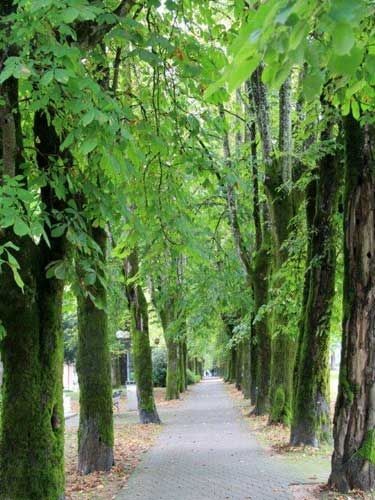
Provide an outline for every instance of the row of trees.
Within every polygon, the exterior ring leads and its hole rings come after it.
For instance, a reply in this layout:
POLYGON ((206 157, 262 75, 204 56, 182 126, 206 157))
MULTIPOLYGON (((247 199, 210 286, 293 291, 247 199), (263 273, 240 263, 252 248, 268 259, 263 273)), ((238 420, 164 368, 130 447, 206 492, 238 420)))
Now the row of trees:
MULTIPOLYGON (((256 256, 251 262, 246 242, 236 221, 235 204, 228 198, 228 206, 238 253, 247 272, 255 303, 252 335, 255 339, 255 389, 252 393, 257 414, 270 413, 270 421, 291 423, 291 444, 316 446, 330 439, 328 358, 332 312, 335 296, 335 277, 337 254, 343 247, 343 270, 342 354, 339 389, 334 421, 334 449, 329 485, 342 491, 357 488, 368 490, 374 486, 374 402, 372 393, 374 385, 374 324, 372 315, 374 283, 374 165, 373 78, 371 68, 373 58, 374 12, 369 2, 328 2, 323 6, 318 2, 303 2, 296 4, 269 1, 264 3, 244 6, 246 20, 230 48, 231 58, 220 80, 209 89, 208 95, 216 95, 227 81, 231 91, 247 78, 246 91, 250 97, 250 140, 259 137, 262 149, 264 211, 260 218, 262 205, 254 182, 253 224, 258 230, 256 256), (293 259, 296 235, 304 230, 306 244, 304 278, 299 284, 299 312, 284 306, 287 298, 277 299, 271 315, 263 314, 264 305, 273 303, 273 295, 281 294, 293 259), (266 253, 261 247, 266 231, 271 233, 266 253), (293 315, 297 316, 295 336, 291 335, 290 326, 293 315), (278 95, 270 93, 271 88, 279 88, 278 95), (337 222, 342 216, 343 230, 337 222)), ((247 354, 240 343, 233 347, 236 360, 247 354)), ((224 135, 224 156, 229 157, 228 141, 224 135)), ((253 155, 253 174, 258 157, 253 155)), ((252 152, 259 145, 252 142, 252 152)))
POLYGON ((216 361, 254 403, 255 414, 269 413, 271 422, 291 423, 291 443, 317 445, 330 438, 328 353, 333 331, 337 338, 343 313, 343 352, 334 429, 335 447, 330 484, 344 491, 354 487, 369 489, 374 486, 374 316, 374 257, 373 58, 373 12, 369 2, 298 2, 295 6, 280 0, 226 3, 185 1, 125 0, 116 2, 21 0, 2 2, 0 45, 0 163, 1 355, 4 363, 3 404, 0 445, 0 488, 6 498, 58 499, 64 497, 63 424, 61 373, 63 356, 62 309, 64 294, 76 294, 79 338, 77 363, 80 387, 79 468, 84 473, 111 468, 114 460, 108 323, 130 321, 141 422, 159 422, 153 396, 148 306, 151 301, 160 320, 168 352, 167 399, 175 399, 187 387, 186 366, 201 373, 200 359, 211 344, 216 361))

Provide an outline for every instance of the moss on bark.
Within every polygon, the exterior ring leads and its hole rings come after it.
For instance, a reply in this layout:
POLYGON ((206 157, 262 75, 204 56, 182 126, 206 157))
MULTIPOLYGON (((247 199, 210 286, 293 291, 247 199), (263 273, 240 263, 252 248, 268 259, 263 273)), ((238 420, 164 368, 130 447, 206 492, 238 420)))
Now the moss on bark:
POLYGON ((25 286, 25 294, 18 288, 9 272, 4 270, 2 274, 2 283, 0 295, 0 316, 7 333, 2 343, 2 360, 4 365, 3 400, 1 439, 0 489, 3 497, 15 500, 56 500, 63 497, 64 489, 64 456, 63 452, 64 420, 62 401, 62 379, 63 341, 61 323, 61 314, 63 283, 54 279, 45 281, 40 263, 40 254, 32 242, 25 239, 18 242, 22 248, 17 256, 25 286))
POLYGON ((179 349, 179 390, 181 393, 185 391, 187 386, 186 381, 187 380, 186 373, 186 368, 185 347, 185 341, 186 340, 182 339, 179 342, 178 351, 179 349))
MULTIPOLYGON (((17 258, 25 287, 24 292, 17 286, 9 269, 2 269, 0 293, 0 318, 7 332, 1 344, 1 351, 4 368, 0 461, 0 490, 3 498, 14 500, 57 500, 63 498, 64 492, 64 420, 62 398, 62 374, 63 358, 62 309, 63 281, 55 278, 47 279, 45 273, 46 268, 51 262, 64 259, 66 252, 65 234, 56 239, 51 236, 51 228, 46 225, 45 230, 50 242, 48 246, 42 238, 38 245, 28 238, 18 238, 8 229, 1 234, 2 241, 11 241, 19 247, 17 258)), ((40 112, 35 114, 34 131, 37 163, 40 170, 49 171, 59 153, 59 140, 53 126, 48 123, 45 115, 40 112)), ((15 163, 14 173, 19 173, 22 150, 22 137, 17 109, 17 82, 13 80, 7 83, 9 101, 16 117, 14 131, 19 153, 14 157, 15 163)), ((57 200, 51 187, 46 186, 41 189, 41 199, 53 225, 55 211, 61 207, 61 202, 57 200)))
POLYGON ((243 345, 242 341, 236 345, 236 356, 235 377, 235 385, 238 391, 242 389, 242 375, 243 377, 242 368, 242 367, 243 345))
POLYGON ((179 381, 179 363, 178 342, 172 339, 166 339, 167 353, 167 365, 166 388, 166 399, 168 400, 179 399, 180 390, 179 381))
MULTIPOLYGON (((329 390, 329 340, 331 312, 335 291, 336 242, 335 224, 333 219, 336 211, 339 188, 339 162, 334 154, 328 154, 321 159, 317 172, 318 178, 314 211, 314 217, 311 228, 308 269, 309 279, 306 306, 301 324, 300 345, 298 351, 298 365, 296 372, 295 393, 291 434, 291 445, 302 445, 319 446, 321 442, 330 441, 329 390)), ((329 127, 322 136, 322 140, 328 140, 332 134, 329 127)))
MULTIPOLYGON (((256 415, 263 415, 267 413, 269 409, 270 376, 271 368, 271 338, 267 319, 264 314, 261 318, 257 319, 253 326, 255 336, 256 350, 256 358, 252 361, 255 365, 255 376, 257 391, 256 389, 255 407, 253 411, 256 415)), ((253 288, 255 314, 267 303, 268 293, 268 279, 270 259, 269 250, 265 244, 259 250, 256 255, 254 267, 254 274, 255 276, 253 288)))
MULTIPOLYGON (((97 278, 96 283, 89 288, 90 295, 85 296, 82 294, 78 296, 78 322, 79 336, 77 362, 77 368, 80 390, 80 416, 78 438, 78 468, 81 473, 86 474, 100 470, 109 470, 114 463, 113 450, 113 425, 112 402, 111 363, 108 342, 108 327, 107 314, 105 310, 106 302, 106 290, 97 278), (99 303, 100 307, 93 301, 92 296, 99 303)), ((91 231, 93 237, 102 250, 104 259, 106 254, 106 238, 105 231, 100 228, 95 228, 91 231)))
POLYGON ((137 392, 139 417, 141 423, 160 423, 155 403, 154 397, 152 373, 152 357, 149 336, 148 305, 141 286, 134 281, 139 272, 138 254, 135 248, 125 261, 124 265, 125 275, 127 280, 126 287, 126 291, 131 317, 131 332, 135 380, 137 385, 137 392))
POLYGON ((293 368, 295 359, 295 341, 285 333, 281 333, 276 336, 272 343, 272 354, 271 375, 270 396, 271 404, 269 421, 271 424, 276 423, 290 424, 291 420, 292 410, 293 368))
POLYGON ((251 393, 251 363, 250 354, 251 356, 250 349, 250 339, 244 339, 243 344, 242 367, 243 378, 242 379, 242 391, 245 399, 250 399, 251 393))

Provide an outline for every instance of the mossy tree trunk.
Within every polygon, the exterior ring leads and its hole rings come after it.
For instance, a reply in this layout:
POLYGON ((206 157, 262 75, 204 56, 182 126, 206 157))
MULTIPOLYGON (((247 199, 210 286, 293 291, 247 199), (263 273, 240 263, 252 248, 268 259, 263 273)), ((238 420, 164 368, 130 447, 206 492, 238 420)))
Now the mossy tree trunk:
POLYGON ((246 338, 243 342, 242 366, 242 371, 243 375, 242 382, 242 391, 245 399, 250 399, 251 395, 251 360, 250 355, 251 357, 250 339, 246 338))
POLYGON ((257 393, 257 382, 258 360, 258 356, 257 345, 255 337, 255 331, 252 325, 251 333, 250 348, 250 370, 251 374, 250 385, 250 401, 252 405, 256 405, 257 393))
MULTIPOLYGON (((264 315, 255 320, 253 327, 255 332, 256 350, 256 357, 254 360, 255 367, 254 374, 256 382, 256 392, 255 407, 253 411, 256 415, 265 415, 269 410, 270 373, 271 367, 271 337, 268 324, 267 317, 264 315)), ((254 265, 254 306, 256 315, 262 306, 267 303, 268 293, 268 279, 270 258, 269 253, 269 249, 263 245, 257 252, 254 265)))
POLYGON ((236 353, 237 353, 236 357, 235 376, 235 385, 237 390, 242 390, 242 379, 243 375, 242 370, 243 346, 243 345, 242 341, 237 344, 236 349, 236 353))
POLYGON ((131 332, 134 370, 137 387, 138 407, 140 422, 144 424, 151 423, 160 423, 155 403, 154 396, 152 374, 152 360, 149 336, 148 305, 142 287, 134 281, 139 271, 138 254, 134 249, 125 262, 125 272, 127 279, 126 290, 129 307, 131 314, 131 332))
POLYGON ((253 95, 252 83, 249 79, 247 86, 250 107, 252 118, 248 127, 248 140, 250 144, 251 156, 251 173, 253 181, 253 216, 255 231, 256 252, 252 270, 252 282, 254 305, 254 315, 256 319, 252 326, 253 341, 251 362, 252 366, 252 390, 251 401, 255 406, 253 413, 261 416, 269 411, 270 372, 271 368, 271 335, 266 315, 256 318, 258 312, 268 301, 268 286, 270 262, 269 229, 262 230, 266 221, 266 210, 263 205, 263 222, 261 217, 262 207, 260 201, 259 189, 257 149, 256 124, 254 120, 255 112, 255 102, 253 95))
POLYGON ((187 339, 183 338, 179 340, 179 370, 180 374, 179 379, 179 389, 181 393, 185 391, 187 387, 187 383, 186 362, 186 340, 187 339))
MULTIPOLYGON (((89 286, 78 295, 78 326, 79 336, 77 360, 77 370, 80 389, 80 413, 78 437, 78 469, 83 475, 96 471, 108 471, 114 465, 113 444, 113 423, 111 365, 108 341, 108 320, 106 310, 106 289, 97 277, 95 284, 89 286)), ((105 261, 107 240, 105 230, 101 228, 92 228, 92 237, 101 249, 103 262, 105 261)), ((84 276, 80 274, 79 261, 77 267, 78 276, 84 280, 84 276)), ((100 272, 99 265, 96 272, 100 272)))
MULTIPOLYGON (((252 74, 251 86, 255 107, 259 131, 261 135, 264 161, 266 165, 265 188, 269 206, 274 253, 273 258, 273 270, 276 274, 286 261, 288 256, 283 246, 290 234, 290 223, 294 215, 294 206, 292 194, 287 187, 291 177, 291 82, 289 77, 280 88, 279 97, 279 132, 278 149, 282 154, 281 158, 277 158, 273 147, 267 94, 267 90, 262 81, 262 68, 261 66, 252 74)), ((293 373, 296 343, 284 329, 288 319, 283 313, 276 313, 273 322, 277 327, 272 344, 272 353, 270 387, 270 402, 271 408, 270 423, 284 422, 289 423, 291 416, 293 373)))
POLYGON ((185 387, 185 391, 188 387, 188 379, 187 375, 188 361, 188 345, 186 339, 186 337, 183 342, 183 349, 184 363, 183 370, 184 368, 185 387))
MULTIPOLYGON (((318 176, 313 223, 310 228, 311 233, 309 237, 310 247, 308 251, 309 257, 308 265, 309 273, 308 295, 304 315, 301 325, 302 330, 299 338, 298 363, 296 374, 293 416, 291 431, 291 444, 295 446, 302 445, 319 446, 320 442, 330 441, 329 391, 329 342, 331 311, 335 292, 336 237, 334 217, 336 212, 339 188, 339 164, 337 156, 333 153, 324 156, 320 161, 317 171, 318 176)), ((333 127, 329 125, 327 129, 322 135, 322 141, 330 140, 333 127)))
MULTIPOLYGON (((66 235, 54 239, 51 234, 51 227, 46 224, 44 229, 51 245, 42 240, 37 245, 28 237, 18 238, 9 230, 1 231, 0 236, 2 241, 11 241, 18 246, 17 259, 20 266, 20 273, 25 285, 24 292, 17 286, 10 271, 6 267, 2 272, 0 292, 0 318, 7 333, 1 344, 1 355, 4 366, 0 460, 0 488, 3 499, 58 500, 64 497, 64 419, 62 399, 63 337, 62 332, 62 299, 64 282, 53 277, 47 280, 46 269, 51 262, 63 260, 66 254, 66 235)), ((1 112, 5 119, 2 123, 1 134, 3 165, 9 175, 22 174, 22 138, 20 116, 18 112, 18 83, 12 78, 0 87, 5 104, 1 112)), ((48 123, 46 115, 39 111, 34 118, 34 131, 37 166, 48 176, 54 167, 56 158, 60 157, 59 147, 60 143, 53 125, 48 123)), ((47 185, 41 189, 41 200, 52 224, 57 223, 54 215, 61 207, 62 202, 58 200, 52 188, 47 185)), ((9 14, 5 4, 2 8, 2 14, 9 14)), ((69 158, 65 158, 67 167, 69 158)))
POLYGON ((374 126, 362 125, 350 115, 344 120, 346 150, 344 238, 344 264, 343 335, 338 398, 336 404, 334 423, 334 451, 332 459, 332 469, 329 481, 329 485, 345 493, 353 489, 370 490, 375 488, 375 323, 375 137, 374 126))
POLYGON ((167 365, 166 388, 166 399, 168 400, 179 399, 180 391, 180 384, 179 377, 180 373, 179 354, 179 348, 178 341, 171 338, 166 338, 167 356, 167 365))

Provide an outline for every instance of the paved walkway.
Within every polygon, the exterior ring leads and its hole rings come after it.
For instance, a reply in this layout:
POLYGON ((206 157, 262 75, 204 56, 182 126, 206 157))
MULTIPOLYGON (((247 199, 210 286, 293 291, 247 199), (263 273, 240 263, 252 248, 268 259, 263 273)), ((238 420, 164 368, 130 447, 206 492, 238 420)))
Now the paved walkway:
POLYGON ((164 428, 155 446, 148 452, 131 477, 126 488, 117 496, 117 500, 235 500, 292 499, 288 485, 308 481, 308 472, 304 473, 301 469, 277 457, 270 457, 251 435, 249 428, 225 390, 222 382, 217 379, 211 379, 194 386, 186 399, 178 408, 168 409, 161 412, 164 428))

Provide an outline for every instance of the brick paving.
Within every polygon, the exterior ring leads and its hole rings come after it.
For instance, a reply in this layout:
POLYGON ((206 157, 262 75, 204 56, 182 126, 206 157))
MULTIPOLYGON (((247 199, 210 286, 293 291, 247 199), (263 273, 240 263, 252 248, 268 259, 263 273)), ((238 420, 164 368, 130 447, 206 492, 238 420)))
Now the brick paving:
POLYGON ((130 478, 126 488, 117 496, 117 500, 242 500, 289 499, 293 498, 288 485, 308 481, 308 471, 296 465, 288 463, 277 457, 272 457, 263 449, 252 435, 242 416, 226 392, 222 382, 217 379, 208 379, 192 388, 189 395, 177 408, 165 409, 161 412, 164 428, 156 444, 147 454, 130 478))

